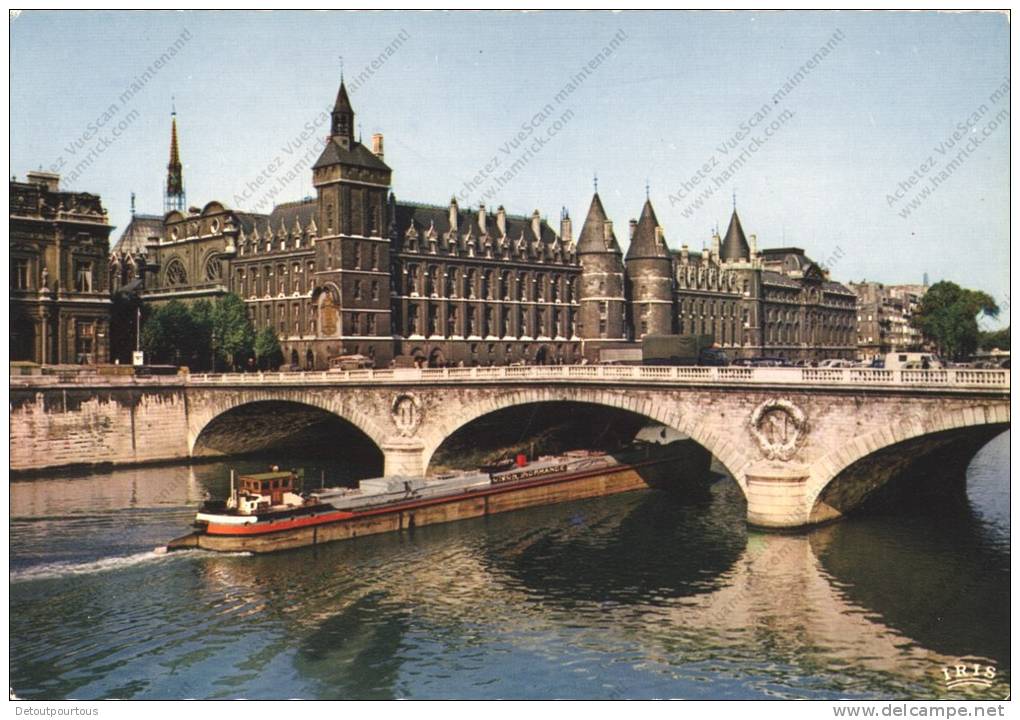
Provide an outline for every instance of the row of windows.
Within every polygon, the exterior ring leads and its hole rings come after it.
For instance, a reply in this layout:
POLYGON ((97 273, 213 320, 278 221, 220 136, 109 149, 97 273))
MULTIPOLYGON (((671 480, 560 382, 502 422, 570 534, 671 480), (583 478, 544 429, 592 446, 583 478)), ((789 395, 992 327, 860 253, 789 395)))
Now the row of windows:
POLYGON ((261 297, 275 295, 303 294, 311 291, 315 282, 308 279, 313 277, 315 270, 315 262, 294 262, 290 264, 266 265, 261 268, 254 266, 247 268, 238 268, 235 273, 233 291, 242 297, 261 297))
MULTIPOLYGON (((13 258, 11 262, 11 288, 19 290, 33 289, 35 284, 32 271, 32 262, 26 258, 13 258)), ((74 260, 74 289, 79 292, 92 292, 96 289, 93 274, 94 265, 92 261, 82 260, 74 260)), ((48 282, 46 270, 43 269, 44 284, 48 282)))
POLYGON ((281 337, 308 335, 315 335, 317 331, 316 313, 307 311, 304 303, 296 302, 292 304, 252 303, 247 305, 248 316, 254 327, 273 327, 281 337))
POLYGON ((571 302, 576 299, 574 278, 555 274, 487 270, 450 268, 444 272, 444 268, 437 265, 430 265, 425 268, 417 264, 408 264, 403 271, 403 282, 395 288, 403 295, 414 296, 501 300, 508 301, 571 302))
POLYGON ((573 312, 563 308, 544 308, 531 312, 523 306, 509 306, 501 308, 488 306, 483 309, 476 306, 470 306, 465 309, 455 306, 448 307, 445 313, 441 305, 412 303, 407 306, 407 316, 404 330, 406 335, 453 336, 544 337, 549 336, 566 337, 575 334, 575 316, 573 312))
POLYGON ((247 239, 239 244, 238 254, 242 256, 261 253, 270 253, 276 251, 285 251, 299 249, 312 244, 312 237, 306 237, 302 235, 280 235, 254 239, 247 239))
POLYGON ((703 315, 729 317, 736 317, 738 304, 735 302, 729 302, 709 300, 687 300, 681 299, 679 303, 679 311, 680 315, 703 315))
MULTIPOLYGON (((821 323, 830 326, 848 328, 853 327, 853 316, 847 313, 827 314, 811 311, 807 311, 805 318, 808 322, 821 323)), ((766 312, 766 319, 770 322, 785 322, 790 323, 799 321, 801 317, 801 311, 797 309, 768 308, 766 312)))
POLYGON ((801 333, 801 327, 799 323, 779 324, 766 326, 766 342, 771 343, 789 343, 814 345, 819 344, 852 344, 854 333, 851 329, 829 326, 810 326, 806 329, 806 333, 801 333))

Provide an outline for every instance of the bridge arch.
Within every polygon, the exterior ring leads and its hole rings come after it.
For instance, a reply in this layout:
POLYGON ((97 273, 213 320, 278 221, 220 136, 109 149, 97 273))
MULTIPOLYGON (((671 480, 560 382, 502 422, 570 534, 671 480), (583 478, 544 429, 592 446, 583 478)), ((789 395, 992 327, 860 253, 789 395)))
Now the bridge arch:
POLYGON ((910 420, 887 425, 860 436, 828 453, 814 463, 805 488, 805 510, 810 524, 824 522, 838 517, 860 505, 868 496, 914 462, 948 448, 959 448, 950 460, 968 462, 983 445, 1010 426, 1010 410, 1008 401, 991 405, 947 409, 926 420, 916 416, 910 420))
POLYGON ((423 468, 427 469, 435 452, 447 438, 473 421, 500 410, 536 403, 569 402, 596 405, 624 410, 660 423, 688 436, 711 453, 727 469, 744 491, 743 468, 748 465, 749 459, 742 450, 719 435, 709 431, 695 420, 675 411, 672 403, 651 400, 637 392, 613 391, 595 387, 572 387, 546 386, 514 390, 487 397, 475 403, 464 403, 455 416, 447 416, 428 423, 421 435, 423 446, 423 468))
POLYGON ((373 417, 358 408, 352 396, 340 393, 322 394, 297 390, 290 392, 273 389, 252 388, 219 393, 210 393, 208 400, 197 408, 193 402, 188 415, 188 452, 191 457, 202 454, 203 449, 199 441, 219 419, 240 409, 253 409, 262 404, 268 407, 283 404, 310 409, 336 418, 360 433, 381 453, 384 440, 388 434, 373 417))

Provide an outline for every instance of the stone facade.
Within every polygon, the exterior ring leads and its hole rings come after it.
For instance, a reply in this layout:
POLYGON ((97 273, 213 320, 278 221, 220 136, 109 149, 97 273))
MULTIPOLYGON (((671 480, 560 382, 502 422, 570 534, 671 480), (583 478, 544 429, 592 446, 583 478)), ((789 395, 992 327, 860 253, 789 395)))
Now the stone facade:
MULTIPOLYGON (((391 191, 392 171, 384 160, 382 135, 373 136, 371 150, 354 138, 354 112, 342 82, 333 110, 330 135, 312 171, 316 197, 277 206, 269 215, 241 212, 212 201, 203 208, 169 212, 142 260, 136 237, 150 228, 129 228, 112 259, 121 283, 137 276, 136 267, 150 268, 144 294, 147 302, 215 297, 231 291, 246 300, 254 326, 275 328, 287 363, 294 368, 323 369, 334 356, 357 354, 384 368, 398 355, 429 366, 460 365, 551 364, 600 361, 606 350, 636 346, 645 335, 711 335, 732 359, 770 356, 803 361, 854 356, 854 296, 797 248, 758 251, 753 234, 749 245, 735 210, 725 237, 714 236, 711 251, 671 250, 649 200, 631 226, 626 258, 597 191, 576 243, 569 213, 562 211, 558 234, 539 214, 511 215, 503 208, 460 208, 455 198, 445 206, 399 201, 391 191)), ((172 158, 178 157, 174 132, 172 158)))
POLYGON ((596 360, 598 351, 614 342, 639 341, 646 335, 710 335, 731 359, 769 357, 805 363, 827 358, 853 358, 855 353, 855 293, 832 279, 798 247, 758 250, 754 234, 748 243, 735 208, 725 238, 713 235, 711 247, 693 253, 685 243, 678 252, 670 251, 650 201, 646 201, 639 220, 630 222, 631 238, 625 262, 612 233, 612 226, 596 193, 581 235, 579 251, 582 260, 581 331, 586 356, 596 360), (626 277, 625 290, 614 280, 620 277, 626 277))
POLYGON ((889 286, 874 282, 850 283, 857 297, 857 325, 858 357, 863 360, 880 357, 890 352, 916 350, 922 348, 923 340, 920 331, 911 325, 911 318, 927 289, 927 285, 897 285, 889 286))
POLYGON ((26 182, 10 181, 10 284, 11 359, 50 364, 92 364, 109 362, 110 308, 108 264, 110 225, 99 197, 91 194, 59 191, 59 175, 37 172, 28 174, 26 182))

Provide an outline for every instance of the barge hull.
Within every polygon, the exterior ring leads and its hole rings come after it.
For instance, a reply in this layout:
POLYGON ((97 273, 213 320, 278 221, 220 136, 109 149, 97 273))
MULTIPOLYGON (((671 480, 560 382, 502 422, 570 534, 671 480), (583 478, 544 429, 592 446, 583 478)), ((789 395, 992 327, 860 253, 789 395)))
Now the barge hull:
POLYGON ((198 547, 212 551, 266 553, 355 538, 360 536, 399 531, 416 527, 480 517, 532 507, 634 491, 660 485, 664 475, 678 473, 700 463, 691 463, 689 457, 673 457, 618 469, 608 468, 604 472, 551 483, 518 488, 492 488, 486 492, 450 498, 441 502, 414 507, 370 512, 341 521, 250 536, 200 534, 187 536, 187 547, 198 547))

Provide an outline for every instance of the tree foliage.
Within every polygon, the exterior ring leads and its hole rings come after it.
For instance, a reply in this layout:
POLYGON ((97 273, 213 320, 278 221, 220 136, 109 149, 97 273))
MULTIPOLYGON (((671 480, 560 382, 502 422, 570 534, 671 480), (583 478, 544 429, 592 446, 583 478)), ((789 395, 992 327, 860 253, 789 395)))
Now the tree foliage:
POLYGON ((248 318, 243 300, 235 294, 229 294, 216 301, 212 311, 212 333, 211 340, 212 348, 218 358, 222 360, 228 368, 234 369, 242 365, 254 353, 254 330, 248 318))
POLYGON ((994 349, 1005 350, 1010 350, 1010 326, 1004 328, 996 331, 982 332, 980 337, 979 344, 980 349, 987 351, 994 349))
POLYGON ((243 301, 237 295, 229 294, 213 302, 201 300, 189 305, 175 299, 155 308, 145 320, 142 331, 142 343, 150 362, 185 365, 193 369, 233 369, 244 364, 253 353, 255 333, 248 318, 243 301))
POLYGON ((283 356, 280 344, 275 330, 270 326, 266 326, 257 333, 254 342, 254 354, 259 368, 265 370, 273 370, 279 368, 283 361, 283 356))
POLYGON ((993 318, 998 315, 999 309, 992 297, 983 292, 962 288, 954 283, 943 281, 931 286, 922 299, 918 310, 914 313, 911 322, 922 334, 926 342, 934 346, 939 355, 954 360, 960 360, 972 354, 977 347, 980 334, 977 322, 978 315, 983 314, 993 318))
POLYGON ((188 307, 180 301, 172 300, 166 304, 156 307, 145 321, 142 331, 142 346, 146 353, 150 363, 185 364, 192 362, 194 330, 194 322, 188 307))

